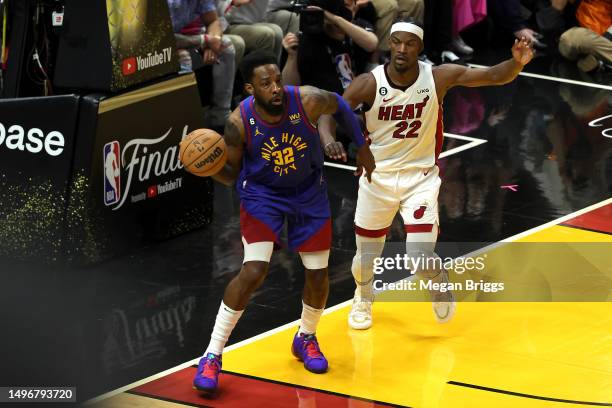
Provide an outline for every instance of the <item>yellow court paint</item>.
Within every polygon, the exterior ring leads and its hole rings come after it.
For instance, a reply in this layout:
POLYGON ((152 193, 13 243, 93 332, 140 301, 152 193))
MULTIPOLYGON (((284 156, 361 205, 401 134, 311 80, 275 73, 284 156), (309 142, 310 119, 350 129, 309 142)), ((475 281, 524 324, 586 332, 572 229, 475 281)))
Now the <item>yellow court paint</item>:
MULTIPOLYGON (((379 302, 374 305, 374 326, 369 331, 354 331, 347 327, 348 306, 323 316, 317 333, 323 350, 330 362, 330 371, 323 375, 310 374, 290 354, 291 341, 296 328, 286 330, 224 353, 224 370, 375 400, 416 407, 530 407, 573 406, 451 385, 446 382, 454 381, 537 396, 587 402, 612 403, 612 302, 460 302, 454 319, 446 325, 435 323, 430 302, 379 302)), ((612 242, 609 235, 556 226, 523 238, 532 242, 612 242)), ((555 286, 554 271, 545 271, 546 279, 555 286)), ((601 268, 600 259, 589 265, 591 271, 601 268)), ((584 255, 573 253, 572 258, 584 255)))

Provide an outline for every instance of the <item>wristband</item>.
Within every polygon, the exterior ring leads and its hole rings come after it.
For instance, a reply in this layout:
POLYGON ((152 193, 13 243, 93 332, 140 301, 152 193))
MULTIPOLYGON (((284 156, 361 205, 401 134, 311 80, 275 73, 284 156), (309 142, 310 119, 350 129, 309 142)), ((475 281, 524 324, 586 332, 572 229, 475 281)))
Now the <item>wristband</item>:
POLYGON ((200 49, 203 49, 206 41, 205 40, 205 36, 206 35, 202 34, 200 36, 200 41, 199 45, 200 49))

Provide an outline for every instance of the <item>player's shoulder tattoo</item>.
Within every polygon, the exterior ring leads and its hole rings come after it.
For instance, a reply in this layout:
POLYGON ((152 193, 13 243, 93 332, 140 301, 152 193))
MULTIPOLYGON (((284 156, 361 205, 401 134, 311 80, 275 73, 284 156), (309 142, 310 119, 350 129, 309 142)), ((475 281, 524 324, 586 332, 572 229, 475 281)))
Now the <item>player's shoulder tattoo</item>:
POLYGON ((326 104, 334 99, 333 93, 311 86, 302 86, 300 90, 301 95, 304 102, 310 102, 314 103, 318 105, 322 104, 326 104))
POLYGON ((300 86, 300 91, 302 102, 308 116, 315 122, 321 114, 334 112, 336 108, 336 99, 335 94, 312 86, 300 86))

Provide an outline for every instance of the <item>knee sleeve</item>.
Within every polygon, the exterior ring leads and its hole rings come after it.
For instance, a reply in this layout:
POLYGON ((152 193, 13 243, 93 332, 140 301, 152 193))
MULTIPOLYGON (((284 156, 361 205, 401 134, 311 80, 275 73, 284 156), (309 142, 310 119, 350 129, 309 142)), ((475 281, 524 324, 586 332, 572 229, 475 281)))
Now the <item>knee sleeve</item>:
POLYGON ((306 269, 313 270, 323 269, 328 267, 329 253, 331 252, 328 250, 322 250, 324 251, 306 252, 299 252, 303 264, 306 269))
POLYGON ((247 262, 253 261, 257 261, 270 262, 270 261, 274 246, 274 243, 269 241, 261 242, 257 242, 249 244, 242 236, 242 240, 244 248, 244 255, 243 264, 247 262))
POLYGON ((353 259, 352 268, 352 273, 356 281, 362 283, 366 283, 372 280, 373 276, 373 263, 375 258, 380 257, 383 251, 386 237, 384 236, 376 238, 364 237, 356 234, 356 244, 357 248, 356 253, 353 259))

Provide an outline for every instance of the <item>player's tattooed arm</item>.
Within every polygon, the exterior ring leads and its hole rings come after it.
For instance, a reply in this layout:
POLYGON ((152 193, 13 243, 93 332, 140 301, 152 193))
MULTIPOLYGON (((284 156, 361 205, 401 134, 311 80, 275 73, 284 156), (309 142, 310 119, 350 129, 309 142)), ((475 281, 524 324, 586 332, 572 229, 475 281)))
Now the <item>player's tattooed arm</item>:
POLYGON ((338 106, 335 94, 312 86, 301 86, 300 91, 301 97, 305 112, 308 117, 313 123, 317 123, 321 115, 326 114, 332 114, 337 111, 338 106))
POLYGON ((244 151, 244 134, 245 130, 238 107, 230 115, 225 124, 224 137, 226 147, 227 161, 224 167, 212 178, 217 181, 230 186, 235 182, 241 170, 242 158, 244 151))
MULTIPOLYGON (((335 113, 338 108, 338 101, 335 94, 310 86, 304 86, 299 89, 302 96, 302 102, 308 116, 313 122, 317 122, 318 118, 322 115, 335 113)), ((376 92, 376 82, 374 77, 370 72, 359 76, 352 82, 343 95, 343 97, 353 110, 361 104, 364 103, 370 106, 373 104, 376 92)))
POLYGON ((224 133, 224 137, 226 145, 230 146, 242 146, 244 143, 244 127, 239 112, 237 112, 240 108, 236 108, 230 115, 227 120, 225 126, 224 133))

